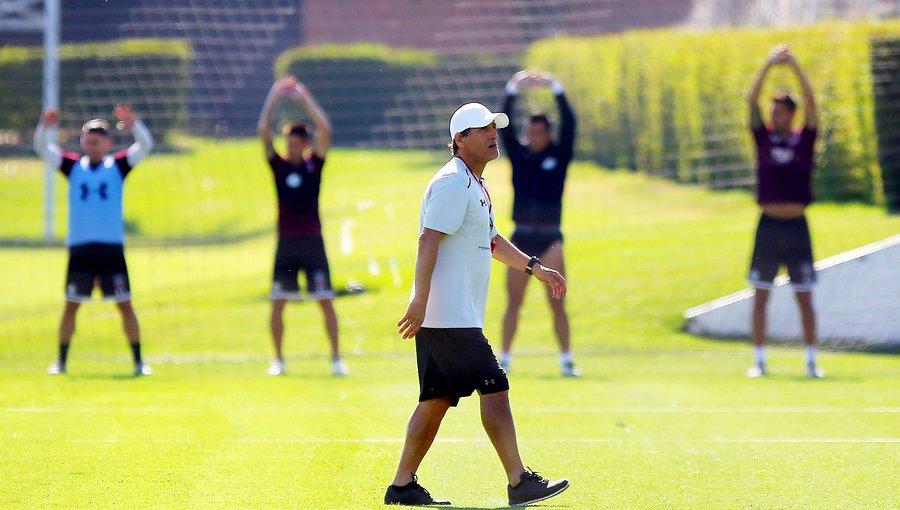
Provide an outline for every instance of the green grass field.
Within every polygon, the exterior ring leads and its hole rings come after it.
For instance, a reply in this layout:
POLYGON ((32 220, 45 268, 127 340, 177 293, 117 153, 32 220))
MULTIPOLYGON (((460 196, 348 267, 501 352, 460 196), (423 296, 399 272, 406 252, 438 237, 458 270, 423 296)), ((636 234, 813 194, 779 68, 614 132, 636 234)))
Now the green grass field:
MULTIPOLYGON (((370 291, 336 301, 350 378, 329 377, 326 341, 316 305, 294 304, 287 312, 288 376, 274 379, 265 375, 269 352, 267 295, 274 247, 274 190, 256 142, 195 142, 192 152, 154 155, 127 179, 128 262, 147 355, 157 374, 140 380, 130 377, 129 357, 113 305, 98 303, 82 308, 66 377, 48 377, 43 371, 53 358, 67 254, 59 243, 41 243, 42 173, 36 160, 0 160, 0 460, 0 507, 73 508, 112 507, 377 509, 394 470, 417 391, 413 347, 396 335, 395 323, 405 310, 412 275, 419 204, 425 183, 445 158, 439 153, 334 150, 326 167, 322 212, 334 283, 360 280, 370 291)), ((757 214, 749 193, 713 192, 579 162, 570 171, 564 214, 570 311, 576 359, 585 377, 575 380, 559 378, 547 308, 535 286, 528 295, 511 376, 511 398, 525 463, 551 477, 567 476, 574 485, 563 495, 535 506, 549 508, 899 508, 896 474, 900 468, 900 364, 896 356, 827 352, 820 357, 829 377, 819 381, 805 379, 800 349, 771 348, 771 378, 750 381, 743 376, 750 359, 747 344, 694 338, 680 331, 684 309, 742 288, 757 214)), ((506 480, 478 419, 477 396, 450 412, 418 475, 433 494, 453 500, 454 508, 504 508, 506 480)), ((900 232, 900 219, 868 205, 815 204, 809 214, 818 259, 900 232)), ((510 232, 509 166, 504 161, 491 164, 487 172, 501 232, 510 232)), ((504 269, 496 265, 485 333, 497 346, 504 303, 504 269)), ((58 235, 65 233, 65 181, 58 179, 58 235)))

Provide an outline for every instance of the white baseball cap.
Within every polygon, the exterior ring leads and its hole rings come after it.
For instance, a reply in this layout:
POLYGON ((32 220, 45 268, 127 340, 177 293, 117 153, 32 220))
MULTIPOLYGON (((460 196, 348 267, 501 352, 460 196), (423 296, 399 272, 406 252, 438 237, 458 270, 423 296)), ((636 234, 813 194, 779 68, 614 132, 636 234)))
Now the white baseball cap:
POLYGON ((450 136, 452 141, 456 134, 470 128, 479 128, 487 126, 493 122, 496 123, 496 128, 506 128, 509 124, 509 117, 504 113, 493 113, 486 107, 479 103, 469 103, 460 107, 452 116, 450 122, 450 136))

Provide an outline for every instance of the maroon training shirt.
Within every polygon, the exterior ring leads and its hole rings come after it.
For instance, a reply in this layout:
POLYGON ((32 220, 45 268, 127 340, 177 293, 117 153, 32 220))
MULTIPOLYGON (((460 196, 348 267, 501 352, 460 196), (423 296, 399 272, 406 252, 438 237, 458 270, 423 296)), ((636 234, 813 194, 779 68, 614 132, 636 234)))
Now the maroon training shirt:
POLYGON ((278 220, 278 231, 281 238, 292 238, 316 235, 321 235, 321 224, 319 216, 319 205, 318 201, 321 182, 321 176, 325 161, 314 154, 305 159, 301 165, 295 165, 282 158, 277 153, 268 160, 275 179, 278 202, 279 215, 278 220))
POLYGON ((814 168, 814 146, 817 132, 815 128, 804 127, 801 131, 792 133, 791 137, 783 138, 767 126, 763 125, 753 130, 757 153, 757 184, 756 195, 758 204, 791 202, 809 204, 813 199, 811 176, 814 168))

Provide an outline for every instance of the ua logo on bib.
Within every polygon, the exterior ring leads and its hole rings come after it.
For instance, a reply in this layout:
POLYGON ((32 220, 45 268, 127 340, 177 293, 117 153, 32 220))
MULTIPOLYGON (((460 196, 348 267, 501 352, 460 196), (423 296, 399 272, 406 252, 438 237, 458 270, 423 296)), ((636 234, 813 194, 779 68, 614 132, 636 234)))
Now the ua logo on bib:
MULTIPOLYGON (((87 184, 83 183, 80 186, 80 199, 85 202, 90 195, 91 195, 92 191, 87 184)), ((97 187, 96 192, 99 196, 101 200, 105 200, 108 198, 107 185, 106 183, 102 183, 97 187)))

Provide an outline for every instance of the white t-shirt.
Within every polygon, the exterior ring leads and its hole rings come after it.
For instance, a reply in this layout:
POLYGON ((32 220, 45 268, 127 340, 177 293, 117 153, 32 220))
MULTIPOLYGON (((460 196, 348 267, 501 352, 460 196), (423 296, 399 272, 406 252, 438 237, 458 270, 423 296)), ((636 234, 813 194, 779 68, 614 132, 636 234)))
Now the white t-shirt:
MULTIPOLYGON (((422 202, 420 216, 420 235, 426 227, 448 235, 439 244, 423 326, 431 328, 483 328, 492 260, 491 241, 498 233, 495 225, 489 197, 484 187, 469 170, 461 159, 454 157, 435 174, 427 186, 422 202)), ((416 295, 414 284, 412 296, 416 295)))

